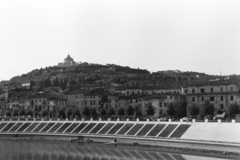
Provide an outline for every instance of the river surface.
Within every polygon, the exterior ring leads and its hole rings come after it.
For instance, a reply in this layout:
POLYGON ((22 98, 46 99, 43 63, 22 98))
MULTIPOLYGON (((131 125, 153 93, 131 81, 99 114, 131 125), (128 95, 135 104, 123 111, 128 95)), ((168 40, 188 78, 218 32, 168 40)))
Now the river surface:
POLYGON ((138 147, 113 146, 97 144, 84 144, 66 143, 48 142, 50 143, 42 142, 15 141, 9 140, 0 140, 0 160, 218 160, 220 159, 225 160, 227 159, 216 157, 209 157, 194 155, 179 154, 175 153, 162 152, 158 149, 149 149, 138 147))

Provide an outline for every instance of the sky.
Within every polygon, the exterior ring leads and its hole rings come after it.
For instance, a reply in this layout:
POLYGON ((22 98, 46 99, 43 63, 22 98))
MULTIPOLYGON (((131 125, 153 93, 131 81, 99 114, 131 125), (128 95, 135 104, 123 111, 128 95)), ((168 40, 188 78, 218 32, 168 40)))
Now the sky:
POLYGON ((60 62, 63 62, 65 57, 69 54, 77 62, 85 62, 103 64, 114 64, 136 68, 146 69, 152 72, 163 70, 174 70, 203 72, 208 74, 221 75, 240 74, 240 0, 64 0, 43 0, 39 1, 25 0, 9 0, 0 2, 0 80, 8 80, 12 77, 27 73, 35 69, 43 68, 56 65, 60 62))

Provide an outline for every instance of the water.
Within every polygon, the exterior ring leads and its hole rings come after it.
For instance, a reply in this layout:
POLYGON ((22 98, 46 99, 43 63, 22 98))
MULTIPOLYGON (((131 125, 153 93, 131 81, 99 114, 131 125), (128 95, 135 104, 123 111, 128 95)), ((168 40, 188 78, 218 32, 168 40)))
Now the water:
POLYGON ((155 149, 151 150, 147 150, 143 148, 130 147, 118 146, 116 147, 107 145, 85 144, 63 143, 54 143, 38 142, 18 141, 4 140, 0 140, 0 160, 207 160, 218 160, 221 158, 208 157, 171 153, 161 152, 155 149))

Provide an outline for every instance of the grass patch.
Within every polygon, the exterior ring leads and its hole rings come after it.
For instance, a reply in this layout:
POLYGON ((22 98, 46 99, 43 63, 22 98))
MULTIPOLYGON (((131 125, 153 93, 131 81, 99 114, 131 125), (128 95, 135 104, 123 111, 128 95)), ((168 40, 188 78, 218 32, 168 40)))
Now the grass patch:
POLYGON ((145 136, 150 130, 154 125, 155 124, 146 124, 143 128, 137 135, 138 136, 145 136))
POLYGON ((26 132, 30 132, 40 123, 33 123, 26 129, 25 134, 26 132))
POLYGON ((72 123, 72 125, 64 132, 66 133, 70 133, 80 124, 78 123, 72 123))
POLYGON ((80 133, 88 133, 96 124, 97 123, 91 123, 80 133))
POLYGON ((67 127, 71 125, 71 123, 64 123, 57 131, 57 133, 62 133, 67 127))
POLYGON ((188 129, 191 125, 189 125, 183 124, 179 126, 173 133, 170 137, 173 138, 180 138, 188 129))
POLYGON ((165 124, 157 124, 151 131, 147 136, 154 136, 154 137, 158 135, 158 133, 167 125, 165 124))
POLYGON ((16 123, 10 123, 4 128, 3 128, 2 132, 6 132, 16 123))
POLYGON ((18 130, 18 132, 22 132, 32 123, 24 123, 18 130))
POLYGON ((100 123, 89 133, 93 134, 96 134, 106 123, 100 123))
POLYGON ((17 123, 14 127, 13 126, 9 132, 14 132, 24 123, 17 123))
POLYGON ((109 123, 98 133, 101 134, 106 134, 109 130, 114 124, 115 123, 109 123))
POLYGON ((46 125, 48 124, 46 123, 40 123, 40 124, 37 128, 32 131, 34 132, 38 132, 46 125))
POLYGON ((176 124, 169 124, 163 131, 159 136, 160 137, 168 137, 169 135, 177 126, 176 124))
POLYGON ((129 124, 129 123, 125 125, 117 134, 122 135, 123 135, 135 124, 129 124))
POLYGON ((75 134, 80 132, 88 123, 82 123, 71 133, 75 133, 75 134))
POLYGON ((141 129, 144 124, 137 124, 126 134, 128 135, 132 135, 133 136, 134 135, 141 129))
POLYGON ((108 133, 109 134, 114 134, 125 124, 123 123, 119 123, 115 125, 108 133))
POLYGON ((48 133, 53 133, 64 123, 56 123, 49 131, 48 133))

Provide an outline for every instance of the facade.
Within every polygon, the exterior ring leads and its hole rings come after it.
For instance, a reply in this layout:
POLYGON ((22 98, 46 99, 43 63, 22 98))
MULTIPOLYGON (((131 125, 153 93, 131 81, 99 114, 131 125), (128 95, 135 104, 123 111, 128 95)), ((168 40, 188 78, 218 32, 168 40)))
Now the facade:
POLYGON ((66 94, 67 104, 67 105, 72 106, 76 106, 79 110, 83 110, 82 109, 84 106, 84 95, 88 92, 84 90, 79 90, 77 91, 73 91, 66 94))
POLYGON ((199 107, 207 100, 209 100, 212 105, 214 105, 216 111, 217 110, 227 111, 230 104, 235 103, 240 104, 240 95, 239 97, 240 89, 240 82, 238 81, 210 81, 212 82, 200 83, 195 83, 190 85, 186 88, 185 92, 187 95, 187 101, 190 106, 194 104, 195 104, 199 107))
POLYGON ((184 101, 186 96, 178 93, 171 93, 151 94, 138 94, 126 96, 122 94, 118 94, 116 93, 114 94, 108 95, 108 106, 116 109, 117 108, 121 107, 126 108, 129 106, 141 108, 142 113, 145 115, 146 115, 146 107, 151 104, 154 108, 155 109, 155 113, 154 116, 157 117, 167 115, 167 109, 169 105, 173 105, 181 101, 184 101))

